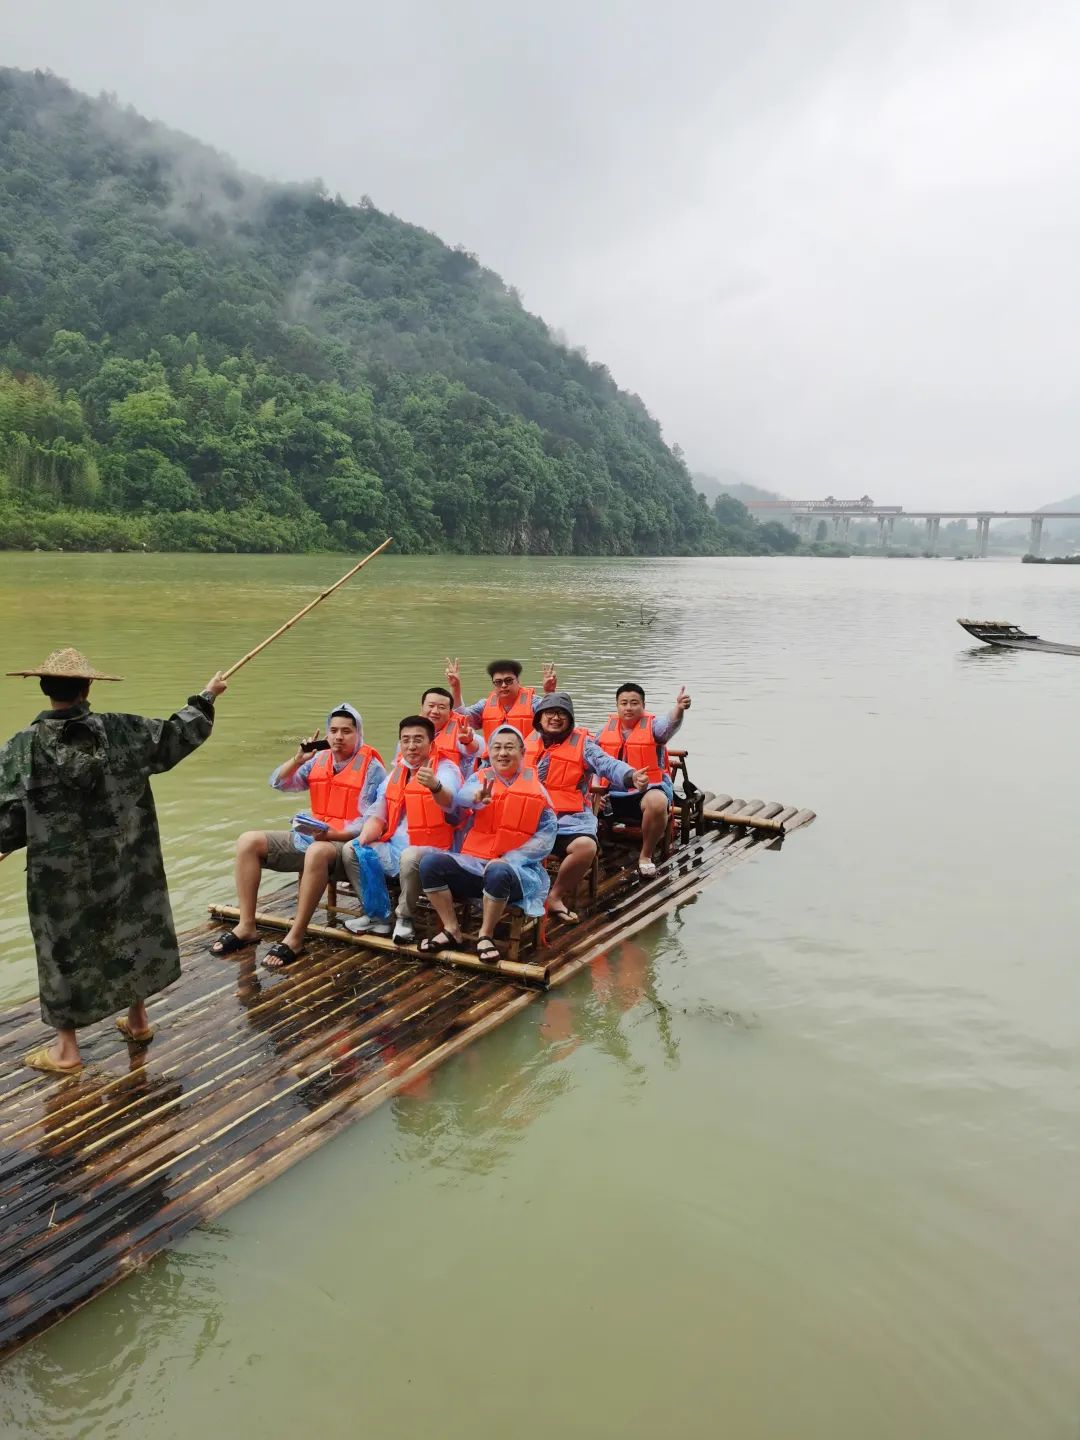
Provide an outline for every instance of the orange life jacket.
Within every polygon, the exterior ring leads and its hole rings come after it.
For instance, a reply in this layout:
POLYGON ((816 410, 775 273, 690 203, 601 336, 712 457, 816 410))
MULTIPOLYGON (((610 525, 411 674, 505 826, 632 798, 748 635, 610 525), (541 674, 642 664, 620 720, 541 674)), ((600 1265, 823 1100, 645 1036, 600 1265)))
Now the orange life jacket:
POLYGON ((576 727, 560 742, 544 747, 540 732, 534 731, 526 742, 525 760, 528 765, 537 767, 542 756, 547 755, 549 764, 543 783, 550 797, 552 805, 557 815, 583 812, 586 803, 581 784, 586 772, 584 746, 589 733, 585 727, 576 727))
POLYGON ((655 738, 653 727, 655 716, 646 712, 627 738, 623 738, 621 719, 617 714, 612 714, 604 728, 597 736, 597 743, 607 754, 623 762, 635 770, 644 769, 648 772, 648 784, 653 785, 659 784, 667 773, 667 750, 655 738))
POLYGON ((330 750, 319 752, 308 775, 311 813, 336 830, 342 828, 358 818, 362 793, 372 757, 382 762, 382 758, 374 748, 363 743, 356 754, 338 772, 334 771, 332 754, 330 750))
POLYGON ((380 841, 389 841, 396 832, 404 812, 406 818, 409 845, 427 846, 448 850, 451 846, 455 829, 448 821, 446 812, 439 806, 432 792, 420 784, 404 764, 399 763, 394 766, 386 785, 387 819, 380 841))
POLYGON ((493 690, 487 699, 481 718, 481 725, 485 741, 489 740, 494 730, 504 724, 511 724, 522 733, 523 737, 529 735, 532 725, 534 689, 530 687, 521 687, 510 709, 505 711, 498 699, 498 692, 493 690))
POLYGON ((458 718, 452 715, 443 729, 437 732, 433 742, 432 764, 436 767, 439 760, 445 759, 460 767, 461 756, 458 749, 460 724, 458 718))
POLYGON ((485 860, 497 859, 534 838, 544 809, 548 807, 549 799, 532 768, 523 768, 508 786, 492 770, 486 767, 477 771, 474 778, 483 783, 490 779, 494 781, 491 801, 485 808, 475 811, 472 826, 462 848, 462 853, 485 860))

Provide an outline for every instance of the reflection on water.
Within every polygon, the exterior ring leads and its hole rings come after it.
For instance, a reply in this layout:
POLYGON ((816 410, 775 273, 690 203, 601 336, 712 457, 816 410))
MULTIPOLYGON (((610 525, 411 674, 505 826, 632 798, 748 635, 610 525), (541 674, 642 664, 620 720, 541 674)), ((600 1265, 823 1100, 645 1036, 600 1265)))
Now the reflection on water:
POLYGON ((617 1063, 627 1086, 645 1083, 648 1067, 634 1056, 632 1035, 624 1029, 623 1019, 642 1004, 651 1008, 667 1060, 677 1061, 677 1047, 664 1006, 655 997, 652 954, 634 940, 621 943, 590 966, 583 984, 550 994, 530 1012, 529 1022, 507 1027, 498 1084, 493 1085, 490 1066, 479 1043, 468 1049, 441 1075, 429 1073, 410 1085, 391 1105, 401 1134, 412 1142, 405 1151, 412 1159, 470 1174, 493 1173, 505 1159, 508 1149, 571 1088, 571 1079, 560 1067, 582 1044, 617 1063))
MULTIPOLYGON (((686 733, 694 781, 717 791, 812 806, 822 817, 806 835, 718 880, 697 899, 475 1044, 162 1261, 85 1309, 8 1363, 0 1390, 0 1435, 226 1434, 615 1436, 825 1440, 1042 1440, 1075 1434, 1080 1395, 1077 1353, 1080 993, 1073 781, 1080 661, 971 647, 955 617, 992 613, 1048 635, 1080 636, 1080 575, 1068 567, 868 561, 488 561, 380 559, 350 598, 286 637, 236 679, 211 744, 157 787, 177 917, 188 924, 229 887, 231 838, 250 825, 281 824, 291 806, 265 788, 270 767, 343 696, 358 702, 380 747, 448 653, 460 653, 471 698, 495 649, 520 655, 532 675, 550 653, 585 719, 601 720, 617 683, 637 675, 660 706, 685 682, 695 698, 686 733), (642 602, 660 613, 652 629, 618 625, 642 602)), ((335 577, 338 561, 319 558, 0 556, 7 670, 69 639, 129 678, 114 700, 139 710, 166 710, 335 577)), ((18 860, 0 867, 0 995, 9 1000, 33 989, 18 860)), ((29 685, 0 687, 0 719, 10 732, 38 707, 29 685)))

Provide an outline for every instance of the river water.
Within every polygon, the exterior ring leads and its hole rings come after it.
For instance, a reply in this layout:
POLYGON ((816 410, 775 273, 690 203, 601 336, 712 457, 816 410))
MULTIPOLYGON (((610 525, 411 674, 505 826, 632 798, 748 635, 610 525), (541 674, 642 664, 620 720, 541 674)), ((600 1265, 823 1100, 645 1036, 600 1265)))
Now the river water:
MULTIPOLYGON (((1078 659, 973 648, 955 617, 1011 619, 1054 639, 1080 640, 1080 570, 996 562, 782 559, 573 561, 383 558, 234 680, 210 744, 156 786, 178 923, 198 922, 209 898, 231 895, 231 838, 244 827, 282 824, 293 807, 265 787, 269 770, 342 698, 356 702, 381 749, 449 652, 459 655, 471 699, 493 654, 555 660, 583 718, 599 721, 619 680, 638 677, 659 709, 686 683, 694 700, 683 736, 699 786, 817 809, 820 819, 783 848, 726 874, 699 898, 352 1128, 322 1151, 15 1356, 0 1373, 0 1435, 60 1437, 259 1435, 263 1437, 730 1437, 734 1440, 1076 1440, 1080 1410, 1080 1138, 1080 888, 1076 883, 1078 659), (651 630, 630 626, 641 600, 660 613, 651 630)), ((346 568, 336 557, 46 556, 0 555, 4 670, 34 663, 59 643, 74 643, 127 682, 94 690, 97 705, 166 713, 346 568)), ((0 1002, 23 998, 35 985, 17 857, 0 866, 0 1002)), ((9 734, 39 709, 34 681, 0 687, 0 729, 9 734)))

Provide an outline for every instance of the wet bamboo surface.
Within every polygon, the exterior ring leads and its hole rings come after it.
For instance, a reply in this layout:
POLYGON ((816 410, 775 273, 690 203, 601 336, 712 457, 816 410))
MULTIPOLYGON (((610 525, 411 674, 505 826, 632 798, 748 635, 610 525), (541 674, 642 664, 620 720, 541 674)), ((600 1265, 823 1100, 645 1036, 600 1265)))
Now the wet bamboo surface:
MULTIPOLYGON (((547 942, 526 957, 532 980, 427 961, 385 943, 336 937, 320 911, 303 962, 272 975, 256 959, 282 931, 271 923, 261 927, 265 942, 225 960, 212 957, 206 948, 222 922, 208 923, 182 935, 182 978, 148 1005, 158 1035, 148 1047, 129 1046, 108 1020, 79 1034, 87 1067, 76 1078, 45 1077, 22 1066, 24 1053, 48 1038, 34 1001, 0 1013, 0 1352, 4 1356, 167 1248, 196 1225, 228 1209, 448 1057, 544 996, 535 972, 561 985, 606 951, 683 903, 717 875, 759 850, 779 847, 778 832, 746 825, 747 816, 782 821, 787 834, 814 819, 812 812, 724 797, 711 802, 741 822, 708 827, 681 846, 644 883, 622 865, 628 851, 607 859, 599 874, 596 896, 575 926, 552 921, 538 938, 547 942)), ((262 914, 287 916, 296 892, 294 884, 264 898, 262 914)))

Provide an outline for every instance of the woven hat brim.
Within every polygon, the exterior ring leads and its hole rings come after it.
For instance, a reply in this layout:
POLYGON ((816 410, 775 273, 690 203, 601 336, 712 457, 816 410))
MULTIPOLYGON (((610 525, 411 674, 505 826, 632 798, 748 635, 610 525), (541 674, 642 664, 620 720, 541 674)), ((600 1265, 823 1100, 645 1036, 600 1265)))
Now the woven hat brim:
POLYGON ((106 674, 89 669, 77 672, 40 668, 9 672, 5 672, 8 677, 28 678, 33 677, 45 677, 120 682, 124 678, 106 674))

